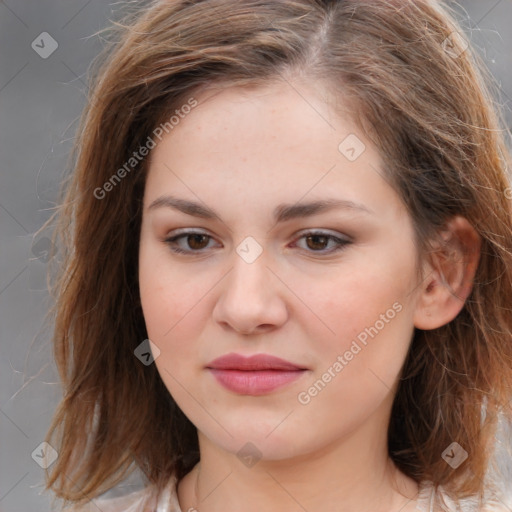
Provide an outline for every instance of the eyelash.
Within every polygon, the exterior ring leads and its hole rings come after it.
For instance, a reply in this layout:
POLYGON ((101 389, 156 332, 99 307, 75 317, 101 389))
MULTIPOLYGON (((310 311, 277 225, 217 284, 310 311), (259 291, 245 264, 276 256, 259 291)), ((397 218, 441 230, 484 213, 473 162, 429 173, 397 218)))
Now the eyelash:
MULTIPOLYGON (((352 242, 349 240, 340 238, 326 232, 313 230, 305 232, 296 240, 300 240, 312 236, 323 237, 328 239, 328 241, 333 241, 337 244, 336 248, 327 251, 323 250, 319 251, 309 250, 306 251, 315 254, 331 254, 342 250, 352 242)), ((187 231, 167 238, 163 240, 169 247, 171 251, 175 253, 195 256, 203 253, 207 249, 195 250, 184 250, 176 246, 176 241, 194 235, 204 236, 212 239, 213 237, 203 232, 187 231)))

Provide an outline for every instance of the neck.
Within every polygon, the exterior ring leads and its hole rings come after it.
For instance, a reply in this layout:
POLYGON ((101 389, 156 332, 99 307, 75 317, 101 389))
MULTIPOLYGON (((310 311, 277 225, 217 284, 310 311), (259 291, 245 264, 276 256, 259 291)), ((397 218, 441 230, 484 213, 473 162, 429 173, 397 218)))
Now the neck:
POLYGON ((387 455, 386 441, 381 437, 385 429, 375 429, 373 439, 366 428, 362 427, 348 437, 324 446, 316 451, 284 460, 261 459, 251 467, 246 467, 235 454, 226 451, 199 433, 201 461, 178 485, 178 497, 183 511, 218 512, 276 510, 295 512, 323 510, 335 510, 339 512, 387 512, 393 510, 413 510, 418 491, 418 485, 398 470, 387 455))

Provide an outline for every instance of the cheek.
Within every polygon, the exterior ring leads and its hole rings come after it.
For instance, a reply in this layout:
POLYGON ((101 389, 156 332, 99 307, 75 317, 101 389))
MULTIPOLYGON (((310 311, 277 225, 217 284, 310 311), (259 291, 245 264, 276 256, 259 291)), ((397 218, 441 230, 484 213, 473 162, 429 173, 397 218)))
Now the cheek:
POLYGON ((160 358, 165 355, 167 341, 171 338, 180 322, 186 315, 187 310, 191 310, 191 296, 186 293, 187 288, 180 283, 180 277, 178 273, 171 273, 165 261, 165 255, 153 244, 149 243, 142 246, 139 255, 139 289, 143 314, 149 339, 158 346, 161 352, 160 358))
POLYGON ((158 348, 160 352, 154 363, 169 393, 184 410, 189 411, 190 407, 194 405, 189 393, 195 389, 194 384, 200 376, 200 350, 194 340, 200 339, 201 331, 200 308, 197 303, 197 294, 191 292, 187 294, 181 291, 179 286, 169 287, 162 283, 162 278, 156 273, 152 273, 145 281, 141 288, 141 298, 144 316, 148 337, 158 348))
POLYGON ((173 396, 179 392, 177 381, 182 382, 193 380, 199 374, 203 364, 207 362, 203 349, 199 346, 205 325, 207 325, 211 309, 209 291, 213 289, 219 278, 206 271, 204 276, 192 275, 184 270, 178 265, 170 266, 167 252, 150 245, 140 250, 139 282, 141 302, 148 338, 160 349, 160 354, 155 363, 167 387, 173 396))
MULTIPOLYGON (((385 272, 380 268, 362 264, 359 268, 355 268, 330 276, 314 283, 306 282, 296 285, 297 295, 305 297, 304 303, 306 307, 303 311, 311 317, 310 323, 304 322, 303 326, 310 331, 311 339, 320 340, 335 351, 344 347, 359 336, 364 342, 365 334, 372 326, 380 333, 403 330, 402 324, 408 325, 413 323, 408 305, 411 300, 411 291, 414 287, 411 277, 414 267, 408 269, 406 265, 401 266, 401 271, 387 268, 385 272)), ((300 283, 300 279, 295 278, 293 282, 300 283)))
POLYGON ((190 338, 198 336, 201 324, 201 307, 199 297, 205 293, 198 290, 184 290, 174 281, 172 287, 165 285, 165 280, 158 276, 152 276, 141 284, 141 299, 144 318, 149 338, 159 347, 163 356, 171 352, 178 354, 192 353, 193 347, 190 342, 190 338))
POLYGON ((139 254, 139 287, 142 306, 148 332, 157 338, 161 338, 184 318, 195 306, 202 291, 202 286, 198 286, 197 280, 193 279, 185 272, 181 271, 179 266, 171 265, 168 251, 165 246, 152 241, 145 243, 143 239, 139 254))
POLYGON ((296 398, 309 428, 324 432, 327 437, 338 435, 340 431, 355 428, 378 409, 385 400, 389 401, 407 353, 413 332, 412 309, 406 303, 410 287, 393 279, 383 277, 382 273, 374 276, 367 273, 364 278, 355 275, 343 281, 345 288, 333 287, 333 291, 329 297, 318 296, 320 309, 327 324, 335 331, 335 335, 326 335, 323 326, 317 321, 313 332, 309 332, 309 338, 315 342, 311 347, 317 357, 317 363, 311 379, 305 382, 296 398))
MULTIPOLYGON (((399 260, 383 259, 379 263, 367 261, 352 267, 350 272, 341 273, 310 295, 308 305, 322 318, 303 325, 309 330, 308 338, 314 342, 311 347, 316 356, 316 367, 311 379, 303 389, 306 401, 311 397, 317 403, 312 407, 321 409, 342 401, 344 411, 356 409, 372 410, 393 388, 407 354, 414 329, 412 296, 411 292, 414 288, 415 263, 413 258, 399 260)), ((338 412, 331 413, 338 418, 338 412)))

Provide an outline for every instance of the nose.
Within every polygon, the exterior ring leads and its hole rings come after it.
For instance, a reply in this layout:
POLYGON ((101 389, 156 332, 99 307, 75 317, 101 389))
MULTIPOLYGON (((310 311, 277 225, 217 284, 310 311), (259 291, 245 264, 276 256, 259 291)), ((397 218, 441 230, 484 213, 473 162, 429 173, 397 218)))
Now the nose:
POLYGON ((213 319, 225 328, 244 334, 263 333, 277 328, 286 322, 288 315, 284 294, 286 288, 282 283, 267 266, 265 258, 261 256, 255 261, 251 263, 247 262, 237 254, 234 254, 234 267, 222 281, 222 287, 213 311, 213 319))

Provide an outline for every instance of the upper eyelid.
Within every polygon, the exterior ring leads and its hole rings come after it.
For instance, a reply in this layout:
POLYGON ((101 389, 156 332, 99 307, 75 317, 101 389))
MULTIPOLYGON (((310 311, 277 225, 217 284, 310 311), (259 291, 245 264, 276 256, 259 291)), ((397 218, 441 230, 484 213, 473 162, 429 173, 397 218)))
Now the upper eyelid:
MULTIPOLYGON (((326 229, 318 228, 308 228, 301 230, 293 235, 293 243, 295 243, 307 236, 324 236, 332 241, 336 242, 339 248, 344 246, 353 242, 352 238, 346 235, 326 229)), ((217 238, 203 229, 194 230, 191 228, 182 228, 182 229, 166 236, 163 241, 167 243, 177 243, 177 240, 185 238, 189 235, 194 235, 194 234, 206 236, 213 240, 217 238)), ((183 249, 180 252, 198 255, 208 250, 208 248, 204 248, 199 250, 183 249)), ((314 252, 327 254, 336 251, 336 249, 329 251, 310 251, 314 253, 314 252)))
MULTIPOLYGON (((348 240, 352 239, 348 235, 331 230, 322 228, 305 228, 293 234, 294 237, 303 236, 309 234, 326 235, 331 236, 335 238, 343 238, 348 240)), ((174 238, 182 235, 193 234, 205 235, 211 238, 215 239, 216 237, 203 229, 199 228, 195 231, 194 228, 183 228, 173 231, 172 233, 165 236, 165 239, 174 238)))
POLYGON ((318 228, 306 228, 299 231, 294 236, 310 234, 327 235, 331 236, 335 238, 343 238, 348 240, 352 239, 347 234, 341 233, 337 231, 333 230, 318 228))

